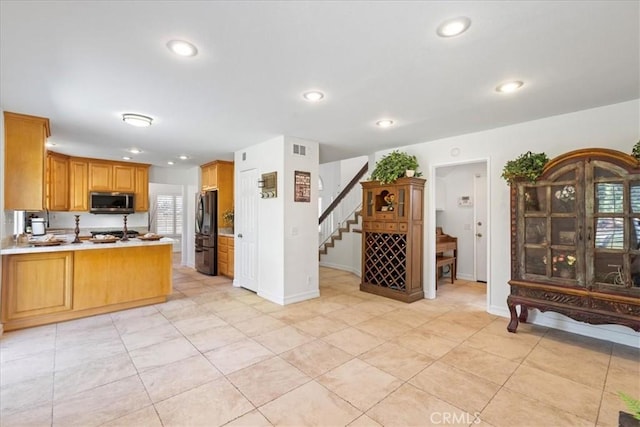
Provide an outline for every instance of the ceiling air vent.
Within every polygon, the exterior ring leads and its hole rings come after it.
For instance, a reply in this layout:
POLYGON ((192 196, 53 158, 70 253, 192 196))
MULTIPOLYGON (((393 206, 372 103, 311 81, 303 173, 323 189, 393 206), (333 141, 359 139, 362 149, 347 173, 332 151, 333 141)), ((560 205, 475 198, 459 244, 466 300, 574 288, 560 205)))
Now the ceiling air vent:
POLYGON ((298 155, 305 156, 306 156, 306 147, 302 145, 297 144, 293 144, 293 153, 298 155))

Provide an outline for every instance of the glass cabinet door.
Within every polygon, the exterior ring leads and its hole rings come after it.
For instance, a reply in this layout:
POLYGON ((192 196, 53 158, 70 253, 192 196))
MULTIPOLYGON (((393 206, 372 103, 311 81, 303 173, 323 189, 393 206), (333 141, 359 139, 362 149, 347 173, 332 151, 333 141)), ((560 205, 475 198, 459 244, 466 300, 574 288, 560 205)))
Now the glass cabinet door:
POLYGON ((589 233, 593 232, 588 250, 591 263, 588 267, 592 272, 591 285, 602 290, 636 294, 640 294, 640 253, 639 249, 640 239, 640 181, 627 174, 625 170, 613 165, 596 162, 593 168, 593 212, 589 220, 589 233))
POLYGON ((524 211, 523 220, 519 221, 518 227, 522 230, 519 240, 523 242, 523 262, 521 266, 521 278, 571 286, 582 286, 584 282, 581 257, 583 253, 579 246, 582 235, 582 218, 580 214, 584 209, 584 187, 580 181, 582 168, 572 165, 559 170, 549 181, 541 181, 535 184, 523 184, 519 194, 520 211, 524 211))

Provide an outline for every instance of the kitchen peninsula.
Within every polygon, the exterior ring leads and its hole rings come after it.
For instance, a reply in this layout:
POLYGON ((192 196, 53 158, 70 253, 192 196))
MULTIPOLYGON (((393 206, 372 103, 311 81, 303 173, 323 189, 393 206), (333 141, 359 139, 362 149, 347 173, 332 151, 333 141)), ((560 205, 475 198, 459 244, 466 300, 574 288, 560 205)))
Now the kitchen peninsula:
POLYGON ((145 241, 133 239, 111 243, 95 243, 89 240, 79 244, 66 243, 56 246, 9 246, 2 249, 2 293, 1 320, 5 331, 18 329, 164 302, 172 290, 172 249, 173 239, 163 238, 156 241, 145 241))

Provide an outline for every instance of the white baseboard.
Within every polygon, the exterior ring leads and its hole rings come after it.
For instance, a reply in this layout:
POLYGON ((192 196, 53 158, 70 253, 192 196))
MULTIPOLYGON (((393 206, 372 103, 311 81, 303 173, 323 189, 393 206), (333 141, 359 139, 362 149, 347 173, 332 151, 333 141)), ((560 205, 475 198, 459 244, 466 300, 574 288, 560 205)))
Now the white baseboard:
MULTIPOLYGON (((576 321, 559 313, 553 312, 547 312, 543 313, 536 309, 530 307, 527 323, 547 327, 593 338, 600 339, 637 348, 640 348, 640 334, 625 326, 617 325, 592 325, 587 323, 576 321)), ((510 313, 507 307, 498 307, 492 306, 489 310, 490 314, 497 315, 501 317, 510 318, 510 313)))
POLYGON ((310 299, 316 298, 320 296, 320 293, 318 289, 314 290, 300 293, 285 297, 284 300, 284 304, 290 304, 303 301, 310 299))

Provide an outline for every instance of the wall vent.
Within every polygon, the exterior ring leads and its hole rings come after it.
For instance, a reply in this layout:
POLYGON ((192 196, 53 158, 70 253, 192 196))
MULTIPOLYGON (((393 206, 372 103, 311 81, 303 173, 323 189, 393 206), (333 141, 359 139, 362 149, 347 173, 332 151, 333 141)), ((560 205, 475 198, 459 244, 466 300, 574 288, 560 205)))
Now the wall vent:
POLYGON ((306 156, 306 147, 302 145, 297 144, 293 144, 293 153, 298 155, 305 156, 306 156))

